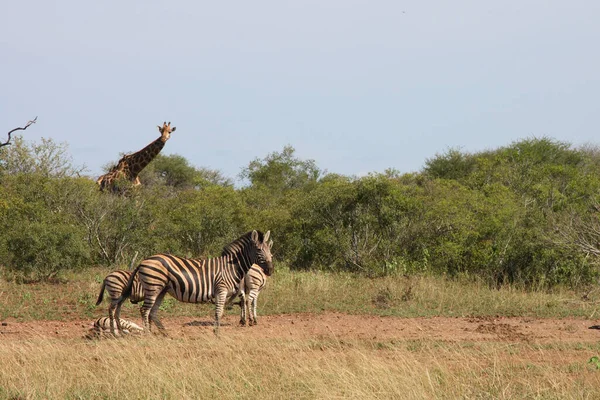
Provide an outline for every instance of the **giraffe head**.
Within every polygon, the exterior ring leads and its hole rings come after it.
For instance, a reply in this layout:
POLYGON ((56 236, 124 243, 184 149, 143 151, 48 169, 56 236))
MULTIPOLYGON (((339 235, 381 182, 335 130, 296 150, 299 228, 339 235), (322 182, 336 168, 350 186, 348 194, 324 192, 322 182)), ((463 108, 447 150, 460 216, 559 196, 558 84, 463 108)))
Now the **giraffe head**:
POLYGON ((158 129, 161 134, 161 138, 163 142, 165 142, 170 138, 171 132, 173 132, 176 130, 176 126, 171 127, 171 122, 164 122, 162 128, 159 124, 158 129))

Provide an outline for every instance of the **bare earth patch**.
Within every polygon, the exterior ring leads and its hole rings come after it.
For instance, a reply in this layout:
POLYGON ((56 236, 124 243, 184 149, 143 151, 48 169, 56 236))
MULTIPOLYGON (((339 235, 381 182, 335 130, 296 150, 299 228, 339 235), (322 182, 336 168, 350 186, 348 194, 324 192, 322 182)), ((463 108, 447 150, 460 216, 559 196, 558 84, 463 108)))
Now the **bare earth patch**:
MULTIPOLYGON (((302 313, 265 316, 259 317, 259 325, 251 327, 241 327, 238 323, 238 316, 231 314, 225 316, 221 331, 222 335, 251 335, 257 338, 308 339, 325 337, 352 340, 430 340, 454 342, 480 342, 484 341, 505 342, 522 342, 530 344, 563 343, 596 343, 600 338, 600 330, 594 329, 596 322, 588 320, 571 318, 557 319, 544 319, 516 317, 478 318, 448 317, 414 318, 381 317, 362 315, 353 315, 326 312, 319 314, 302 313)), ((69 339, 82 338, 91 327, 93 320, 18 322, 7 318, 0 326, 0 340, 18 340, 34 337, 69 339)), ((206 316, 192 317, 164 318, 163 322, 170 337, 197 338, 212 333, 212 318, 206 316)), ((138 324, 141 318, 129 318, 138 324)))

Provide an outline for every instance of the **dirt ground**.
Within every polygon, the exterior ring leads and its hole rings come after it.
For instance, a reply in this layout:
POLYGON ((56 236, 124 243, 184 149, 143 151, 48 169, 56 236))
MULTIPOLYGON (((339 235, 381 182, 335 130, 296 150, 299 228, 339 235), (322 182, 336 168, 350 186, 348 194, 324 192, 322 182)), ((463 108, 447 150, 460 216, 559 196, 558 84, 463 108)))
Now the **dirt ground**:
MULTIPOLYGON (((332 338, 352 340, 436 340, 454 342, 475 342, 482 341, 521 342, 533 344, 556 343, 594 343, 600 339, 600 331, 596 321, 580 319, 553 319, 493 317, 483 318, 452 318, 444 317, 422 318, 403 318, 360 315, 351 315, 336 313, 323 313, 321 314, 291 314, 264 316, 259 317, 259 325, 251 327, 241 327, 238 323, 238 317, 232 314, 226 315, 221 330, 221 334, 241 334, 262 337, 299 339, 320 338, 332 338)), ((19 340, 36 337, 71 339, 82 338, 92 326, 93 320, 19 322, 8 319, 0 322, 0 340, 19 340)), ((208 316, 196 317, 164 318, 162 320, 170 336, 192 338, 212 333, 212 318, 208 316)), ((137 324, 141 324, 140 318, 130 319, 137 324)))

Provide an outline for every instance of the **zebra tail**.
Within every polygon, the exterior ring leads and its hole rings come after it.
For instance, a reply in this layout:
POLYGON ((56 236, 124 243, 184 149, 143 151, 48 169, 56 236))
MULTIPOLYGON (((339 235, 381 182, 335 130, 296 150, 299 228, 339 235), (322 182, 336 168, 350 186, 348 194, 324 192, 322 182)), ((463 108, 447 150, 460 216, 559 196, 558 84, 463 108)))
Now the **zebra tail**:
POLYGON ((105 281, 103 281, 101 287, 96 304, 96 306, 100 305, 100 304, 103 300, 103 296, 105 288, 105 281))
POLYGON ((119 303, 123 302, 126 299, 131 295, 131 292, 133 284, 134 279, 139 270, 140 266, 137 266, 130 276, 126 286, 123 290, 118 300, 119 303))

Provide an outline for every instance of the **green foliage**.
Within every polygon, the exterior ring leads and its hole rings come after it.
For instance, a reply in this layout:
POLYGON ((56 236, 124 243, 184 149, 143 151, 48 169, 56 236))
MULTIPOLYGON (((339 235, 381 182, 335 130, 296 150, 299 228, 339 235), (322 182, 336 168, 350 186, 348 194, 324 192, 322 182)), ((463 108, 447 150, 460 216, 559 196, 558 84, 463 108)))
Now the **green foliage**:
POLYGON ((241 177, 249 180, 252 186, 263 186, 267 188, 272 192, 280 192, 285 190, 301 188, 312 183, 316 182, 321 173, 313 160, 300 160, 294 156, 295 151, 293 147, 286 145, 281 153, 275 152, 270 154, 262 160, 256 159, 249 164, 249 166, 242 171, 241 177))
POLYGON ((61 270, 82 268, 90 261, 89 249, 85 244, 85 230, 78 224, 72 209, 70 209, 70 200, 77 196, 78 186, 90 183, 78 178, 51 178, 38 174, 20 174, 2 177, 2 191, 4 200, 0 212, 0 231, 4 232, 0 238, 0 252, 10 273, 19 279, 29 280, 46 279, 53 277, 61 270))
POLYGON ((26 279, 48 279, 56 275, 59 271, 83 266, 88 259, 88 252, 80 232, 75 227, 57 222, 53 224, 32 222, 25 222, 20 225, 20 229, 6 241, 7 249, 12 255, 10 262, 13 272, 26 279))
POLYGON ((24 141, 21 135, 17 135, 13 139, 10 146, 2 147, 0 151, 0 175, 31 174, 57 178, 79 176, 85 169, 72 166, 72 158, 68 155, 68 147, 66 143, 58 144, 51 139, 42 138, 40 143, 35 143, 29 144, 24 141))
MULTIPOLYGON (((219 256, 223 247, 246 231, 244 223, 243 207, 238 194, 232 187, 210 186, 198 191, 183 191, 175 198, 170 199, 162 205, 166 209, 161 213, 163 220, 156 224, 157 238, 171 238, 172 248, 162 243, 162 251, 168 250, 194 257, 219 256)), ((161 244, 157 243, 156 247, 161 249, 161 244)))
POLYGON ((463 153, 457 149, 448 149, 445 154, 438 154, 434 157, 426 160, 424 171, 427 175, 433 178, 450 179, 460 179, 469 175, 472 171, 475 165, 475 160, 473 156, 463 153))
POLYGON ((17 137, 13 145, 0 150, 0 260, 8 273, 30 279, 45 279, 61 271, 97 264, 127 267, 134 261, 162 251, 190 257, 217 256, 224 245, 250 229, 272 230, 275 260, 293 269, 346 271, 367 276, 432 274, 450 277, 476 276, 494 287, 516 283, 538 288, 566 283, 574 286, 596 282, 600 252, 600 151, 591 147, 576 149, 567 144, 546 138, 521 140, 505 147, 478 153, 466 153, 453 149, 429 159, 421 173, 404 174, 392 169, 360 178, 321 173, 313 160, 300 160, 291 146, 252 161, 240 174, 249 184, 237 189, 217 171, 192 166, 182 156, 158 156, 141 174, 142 187, 130 187, 121 195, 100 192, 93 180, 79 176, 79 170, 72 166, 65 147, 48 140, 29 145, 17 137))
POLYGON ((212 170, 204 168, 197 168, 189 164, 188 160, 179 155, 164 155, 160 154, 140 173, 140 180, 146 186, 162 185, 178 189, 198 189, 213 185, 226 186, 232 186, 231 181, 223 176, 219 171, 212 170))

